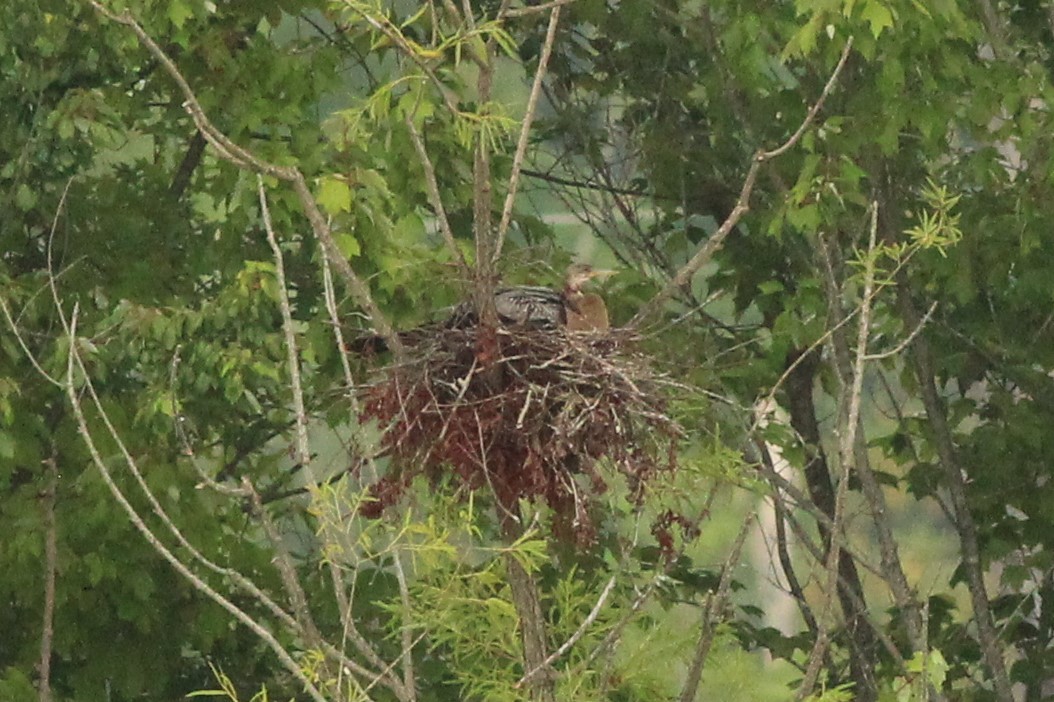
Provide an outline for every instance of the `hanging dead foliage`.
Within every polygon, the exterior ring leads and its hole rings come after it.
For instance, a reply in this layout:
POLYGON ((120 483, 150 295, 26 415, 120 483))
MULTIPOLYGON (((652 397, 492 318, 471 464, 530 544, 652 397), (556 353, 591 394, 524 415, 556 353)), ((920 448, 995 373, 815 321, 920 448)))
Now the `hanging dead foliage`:
POLYGON ((682 430, 666 413, 662 387, 669 383, 653 372, 647 358, 635 350, 635 336, 622 330, 584 334, 549 328, 500 328, 485 335, 476 329, 439 329, 411 349, 407 361, 387 368, 379 380, 364 389, 362 420, 376 420, 384 427, 383 450, 391 457, 390 472, 373 486, 372 498, 361 511, 374 516, 396 501, 417 474, 425 474, 434 479, 448 473, 467 490, 490 489, 501 505, 515 505, 518 498, 543 499, 554 512, 554 528, 558 535, 584 544, 593 540, 596 522, 590 515, 591 498, 609 488, 596 463, 604 458, 625 476, 634 499, 642 497, 642 488, 655 473, 675 468, 675 444, 682 430))

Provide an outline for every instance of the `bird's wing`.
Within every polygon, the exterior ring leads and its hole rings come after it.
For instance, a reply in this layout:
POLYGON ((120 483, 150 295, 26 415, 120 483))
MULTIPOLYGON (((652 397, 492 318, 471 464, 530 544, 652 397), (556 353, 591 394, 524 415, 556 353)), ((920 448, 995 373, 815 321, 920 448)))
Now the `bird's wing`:
POLYGON ((566 321, 565 298, 558 292, 546 287, 522 286, 513 288, 499 289, 495 295, 495 304, 498 315, 504 321, 517 324, 536 323, 563 325, 566 321))

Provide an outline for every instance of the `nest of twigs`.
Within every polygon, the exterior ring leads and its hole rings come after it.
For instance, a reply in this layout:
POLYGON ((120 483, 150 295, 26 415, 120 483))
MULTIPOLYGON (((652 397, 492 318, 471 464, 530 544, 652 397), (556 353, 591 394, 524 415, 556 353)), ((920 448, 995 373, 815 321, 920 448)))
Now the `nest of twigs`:
POLYGON ((518 327, 489 330, 439 328, 411 348, 407 360, 386 369, 381 379, 364 389, 363 420, 377 420, 384 429, 382 447, 391 460, 390 472, 373 486, 372 499, 361 511, 374 516, 399 499, 416 475, 423 474, 435 479, 450 475, 465 490, 490 489, 501 506, 515 506, 520 498, 544 500, 553 511, 556 535, 585 544, 595 539, 595 520, 590 516, 591 499, 607 490, 612 471, 598 471, 598 462, 603 460, 626 478, 632 497, 640 499, 644 485, 658 472, 674 469, 679 426, 667 415, 663 390, 667 382, 653 371, 647 357, 636 351, 636 337, 629 332, 573 333, 561 329, 518 327))

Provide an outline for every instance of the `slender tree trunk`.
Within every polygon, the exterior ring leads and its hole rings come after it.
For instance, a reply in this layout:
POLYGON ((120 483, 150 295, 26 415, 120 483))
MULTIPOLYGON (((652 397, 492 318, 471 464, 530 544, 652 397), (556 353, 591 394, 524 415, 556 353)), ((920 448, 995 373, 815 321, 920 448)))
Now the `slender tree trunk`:
POLYGON ((45 553, 44 564, 44 601, 39 668, 39 702, 51 702, 52 698, 50 683, 50 667, 52 655, 57 562, 57 530, 55 510, 57 495, 58 471, 55 456, 45 461, 47 486, 43 496, 43 517, 45 553))
MULTIPOLYGON (((519 616, 524 653, 525 674, 530 676, 528 682, 532 692, 532 698, 537 702, 555 702, 555 681, 550 667, 546 664, 549 654, 544 615, 542 609, 537 584, 511 551, 506 551, 505 562, 514 605, 519 616)), ((522 521, 518 505, 514 498, 498 505, 502 535, 507 545, 513 545, 523 534, 522 521)))
MULTIPOLYGON (((947 421, 944 404, 935 385, 932 355, 924 333, 910 345, 911 367, 916 377, 927 419, 931 429, 937 454, 951 501, 967 584, 974 613, 974 619, 983 658, 991 673, 997 697, 1001 702, 1010 702, 1014 699, 1002 651, 994 625, 985 586, 975 523, 969 509, 964 472, 956 454, 952 433, 947 421)), ((898 307, 906 329, 913 330, 920 324, 921 318, 910 297, 910 282, 902 272, 897 279, 898 307)))
MULTIPOLYGON (((820 443, 820 435, 813 398, 814 381, 820 365, 819 353, 799 351, 788 356, 788 365, 795 362, 804 352, 810 354, 796 365, 787 378, 786 389, 792 426, 804 440, 809 454, 804 471, 809 495, 818 508, 832 520, 835 516, 835 488, 831 479, 826 457, 820 443)), ((875 667, 876 640, 866 611, 863 587, 854 561, 851 555, 842 550, 838 559, 838 598, 844 617, 849 646, 851 674, 855 684, 854 693, 858 702, 870 702, 877 699, 878 694, 875 667)), ((827 526, 819 523, 818 527, 826 553, 830 550, 833 535, 827 526)))
MULTIPOLYGON (((885 497, 870 464, 863 424, 858 419, 852 450, 853 472, 859 479, 861 489, 870 509, 880 552, 883 576, 888 583, 896 605, 900 608, 902 620, 913 652, 926 650, 927 644, 923 630, 920 607, 902 566, 897 543, 888 515, 885 497)), ((835 365, 842 386, 847 388, 852 382, 854 372, 850 344, 844 325, 845 313, 840 302, 843 298, 841 276, 844 266, 837 247, 829 245, 821 238, 822 267, 826 273, 830 317, 828 326, 831 330, 831 343, 835 365)))

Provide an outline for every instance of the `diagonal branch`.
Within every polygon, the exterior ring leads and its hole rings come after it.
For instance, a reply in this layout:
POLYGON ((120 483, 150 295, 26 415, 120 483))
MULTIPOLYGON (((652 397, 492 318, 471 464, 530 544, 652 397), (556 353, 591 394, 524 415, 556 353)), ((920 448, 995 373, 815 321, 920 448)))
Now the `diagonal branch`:
POLYGON ((152 39, 129 12, 115 13, 109 10, 97 0, 88 0, 97 12, 111 20, 130 28, 144 46, 161 64, 176 83, 184 97, 184 106, 202 135, 217 151, 222 158, 243 169, 275 177, 292 185, 315 235, 322 243, 326 254, 343 278, 356 302, 366 311, 379 335, 383 337, 397 358, 404 354, 404 347, 387 319, 373 299, 368 286, 353 270, 334 240, 329 225, 310 191, 302 172, 297 167, 277 165, 260 158, 250 151, 236 144, 218 129, 209 119, 188 82, 179 69, 160 46, 152 39))
POLYGON ((849 57, 853 41, 851 36, 845 46, 839 59, 820 96, 810 109, 799 127, 786 142, 772 150, 759 149, 754 155, 733 209, 715 233, 704 242, 695 253, 651 300, 640 309, 626 326, 632 328, 640 326, 642 322, 655 313, 680 289, 687 285, 695 274, 706 264, 721 247, 727 237, 750 208, 750 201, 761 166, 767 162, 781 156, 795 146, 815 119, 837 81, 849 57))
POLYGON ((530 132, 536 112, 543 81, 552 52, 559 22, 561 6, 557 5, 552 8, 545 40, 535 74, 514 157, 503 209, 496 236, 493 258, 495 264, 500 257, 509 225, 522 171, 522 166, 528 144, 530 132))
POLYGON ((560 647, 547 657, 542 664, 524 674, 514 687, 518 689, 525 683, 530 681, 537 674, 545 670, 574 646, 597 619, 616 583, 616 576, 611 576, 594 606, 576 630, 560 647))
POLYGON ((702 628, 682 692, 679 698, 680 702, 692 702, 696 697, 704 666, 715 637, 720 614, 724 609, 729 597, 733 580, 732 575, 739 563, 743 546, 753 523, 757 516, 756 511, 752 511, 744 519, 737 537, 723 566, 717 591, 709 596, 702 615, 702 628))
POLYGON ((471 272, 462 252, 456 241, 440 192, 433 161, 429 155, 423 138, 420 132, 413 123, 413 113, 408 113, 405 122, 413 145, 423 168, 429 201, 435 213, 441 234, 447 246, 451 251, 459 271, 465 280, 470 280, 471 272))
MULTIPOLYGON (((984 564, 980 552, 978 530, 967 498, 966 473, 959 457, 952 430, 949 425, 945 407, 934 379, 936 375, 933 352, 925 336, 919 334, 910 346, 909 363, 917 382, 939 465, 943 471, 954 517, 953 522, 962 554, 962 568, 973 608, 973 618, 983 659, 990 669, 996 697, 1001 702, 1010 702, 1014 697, 1004 657, 1004 650, 998 638, 984 578, 984 564)), ((901 272, 897 278, 897 302, 899 311, 906 328, 914 329, 920 327, 922 321, 911 297, 912 286, 906 275, 901 272)))
POLYGON ((79 368, 83 382, 91 389, 90 380, 78 351, 76 331, 78 309, 75 305, 71 318, 67 320, 62 314, 62 321, 69 343, 65 383, 66 394, 74 413, 78 432, 85 443, 92 461, 98 469, 105 483, 134 526, 161 557, 197 589, 219 605, 252 631, 268 645, 282 663, 284 668, 297 679, 315 702, 327 702, 322 693, 304 673, 301 667, 274 634, 232 601, 213 588, 195 573, 162 542, 146 523, 113 478, 106 461, 101 454, 90 431, 77 390, 78 385, 75 370, 79 368))

